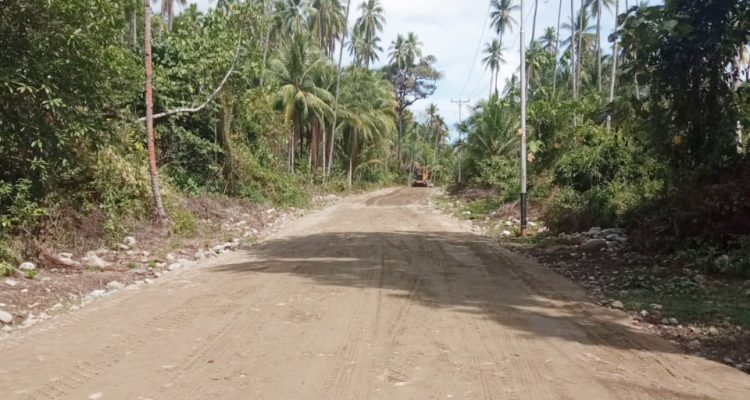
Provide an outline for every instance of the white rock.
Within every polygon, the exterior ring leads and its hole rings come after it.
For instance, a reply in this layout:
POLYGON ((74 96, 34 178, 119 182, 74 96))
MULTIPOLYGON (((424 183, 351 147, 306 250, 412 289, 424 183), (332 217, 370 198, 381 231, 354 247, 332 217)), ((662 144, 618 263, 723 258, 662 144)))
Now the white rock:
POLYGON ((84 304, 90 303, 91 302, 97 299, 108 296, 106 290, 100 289, 91 292, 85 296, 82 302, 84 304))
POLYGON ((696 350, 700 348, 701 348, 702 345, 700 341, 698 340, 693 340, 687 344, 688 348, 693 349, 691 350, 696 350))
POLYGON ((531 227, 536 227, 537 225, 537 223, 530 221, 529 220, 528 225, 531 227))
POLYGON ((19 270, 24 271, 31 271, 36 269, 36 265, 34 263, 30 262, 25 262, 21 264, 20 264, 18 268, 19 270))
POLYGON ((63 307, 62 303, 57 303, 51 307, 50 310, 52 311, 56 311, 62 309, 63 307))
POLYGON ((1 310, 0 311, 0 322, 2 322, 4 324, 11 324, 13 321, 13 316, 9 313, 5 311, 1 310))
POLYGON ((126 251, 131 249, 130 248, 128 245, 124 244, 118 244, 118 249, 122 251, 126 251))
POLYGON ((223 245, 216 245, 218 246, 214 246, 211 250, 216 253, 218 253, 225 249, 223 245))
POLYGON ((640 313, 641 316, 644 317, 644 318, 649 316, 651 314, 646 310, 641 310, 640 313))
POLYGON ((624 309, 624 305, 621 301, 617 300, 611 303, 611 307, 615 309, 620 309, 620 310, 624 309))
POLYGON ((98 393, 94 393, 88 396, 89 400, 98 400, 102 399, 104 395, 100 392, 96 392, 98 393))
POLYGON ((657 311, 661 311, 663 308, 663 306, 659 304, 651 304, 651 309, 657 311))
POLYGON ((602 239, 591 239, 585 242, 580 246, 581 250, 589 252, 600 250, 607 247, 607 241, 602 239))
POLYGON ((599 227, 593 227, 588 230, 590 231, 586 232, 590 235, 598 235, 602 234, 602 229, 599 227))
POLYGON ((505 230, 500 234, 505 237, 509 237, 513 234, 510 232, 511 231, 505 230))
POLYGON ((13 287, 17 286, 17 281, 14 279, 9 278, 5 279, 5 284, 11 287, 13 287))
POLYGON ((107 291, 113 292, 112 291, 122 290, 125 287, 125 285, 117 281, 110 281, 106 286, 107 291))
POLYGON ((123 243, 126 245, 131 247, 136 245, 137 244, 137 240, 132 236, 128 236, 123 239, 123 243))
POLYGON ((709 337, 710 336, 717 336, 720 334, 719 330, 715 327, 710 327, 708 330, 709 337))
POLYGON ((87 256, 81 259, 83 263, 90 267, 102 269, 108 268, 110 264, 95 254, 88 254, 87 256))
POLYGON ((199 251, 194 254, 194 258, 198 259, 199 260, 205 259, 206 257, 205 253, 203 251, 199 251))
POLYGON ((170 271, 174 271, 179 269, 183 267, 182 263, 176 262, 171 264, 166 268, 170 271))
POLYGON ((71 259, 73 256, 73 254, 68 252, 63 252, 58 254, 58 257, 62 259, 71 259))
POLYGON ((174 254, 170 253, 166 255, 166 260, 171 262, 176 260, 176 258, 174 254))
POLYGON ((669 318, 668 321, 670 325, 678 325, 679 323, 679 321, 675 318, 671 317, 673 318, 669 318))

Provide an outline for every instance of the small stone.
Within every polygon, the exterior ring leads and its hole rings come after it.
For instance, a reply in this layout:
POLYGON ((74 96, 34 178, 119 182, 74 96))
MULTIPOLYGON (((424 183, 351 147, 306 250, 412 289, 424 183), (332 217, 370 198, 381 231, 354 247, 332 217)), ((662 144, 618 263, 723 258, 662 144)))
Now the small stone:
POLYGON ((171 262, 176 260, 176 258, 174 254, 170 253, 166 255, 166 260, 171 262))
POLYGON ((728 364, 734 364, 734 360, 731 358, 727 357, 723 359, 724 362, 728 364))
POLYGON ((510 231, 506 230, 505 230, 500 234, 504 237, 509 237, 513 234, 510 231))
POLYGON ((166 268, 170 271, 174 271, 179 269, 182 268, 183 265, 180 263, 178 262, 176 262, 171 264, 166 268))
POLYGON ((110 264, 95 254, 89 254, 80 260, 88 266, 95 268, 103 269, 107 268, 110 264))
POLYGON ((130 248, 128 245, 124 244, 118 244, 118 249, 122 251, 126 251, 131 249, 130 248))
POLYGON ((669 318, 668 321, 670 325, 678 325, 679 323, 679 321, 675 318, 669 318))
POLYGON ((58 257, 62 259, 71 259, 73 256, 73 254, 68 252, 63 252, 58 254, 58 257))
POLYGON ((123 243, 128 246, 131 247, 135 246, 137 244, 137 240, 132 236, 128 236, 123 239, 123 243))
POLYGON ((126 287, 125 286, 125 285, 117 281, 110 281, 106 286, 107 291, 111 291, 109 292, 121 290, 126 287))
POLYGON ((203 251, 199 251, 194 254, 194 258, 198 260, 202 260, 203 259, 207 257, 203 251))
POLYGON ((721 333, 720 332, 716 327, 710 327, 708 330, 708 335, 711 336, 717 336, 721 333))
POLYGON ((750 297, 750 289, 746 289, 744 293, 746 297, 750 297))
POLYGON ((63 307, 62 303, 57 303, 51 307, 50 310, 52 311, 56 311, 62 309, 63 307))
POLYGON ((106 290, 100 289, 91 292, 85 296, 82 302, 84 304, 86 304, 97 299, 107 296, 107 294, 106 290))
POLYGON ((603 249, 607 247, 607 241, 603 239, 590 239, 582 244, 580 247, 582 251, 590 252, 603 249))
POLYGON ((644 317, 644 318, 649 316, 651 314, 646 310, 641 310, 640 313, 641 316, 644 317))
POLYGON ((659 311, 663 310, 663 306, 659 304, 651 304, 651 309, 654 310, 659 311))
POLYGON ((17 286, 17 282, 16 280, 11 278, 7 278, 6 280, 5 278, 5 284, 11 287, 13 287, 17 286))
POLYGON ((30 262, 25 262, 21 264, 20 264, 18 268, 19 270, 24 271, 32 271, 36 269, 36 265, 34 263, 30 262))
POLYGON ((687 344, 687 347, 692 350, 696 350, 700 348, 701 348, 702 345, 700 341, 698 340, 693 340, 687 344))
POLYGON ((695 282, 701 284, 705 283, 707 280, 706 276, 701 274, 696 274, 693 279, 694 279, 695 282))
POLYGON ((4 324, 11 324, 13 321, 13 316, 9 313, 3 310, 0 310, 0 322, 2 322, 4 324))
POLYGON ((669 319, 665 318, 664 318, 659 322, 663 325, 668 325, 669 323, 669 319))
POLYGON ((588 230, 590 231, 586 232, 590 235, 598 235, 602 234, 602 229, 599 227, 593 227, 588 230))
POLYGON ((614 300, 616 301, 611 302, 610 306, 615 309, 619 309, 620 310, 624 309, 624 305, 621 301, 617 300, 614 300))

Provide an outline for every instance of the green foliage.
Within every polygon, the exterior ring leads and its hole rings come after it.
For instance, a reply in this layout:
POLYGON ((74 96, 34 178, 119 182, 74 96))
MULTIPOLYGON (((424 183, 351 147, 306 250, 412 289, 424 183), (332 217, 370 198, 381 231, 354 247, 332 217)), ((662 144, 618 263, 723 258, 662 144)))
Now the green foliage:
POLYGON ((17 272, 16 268, 9 264, 9 263, 2 261, 0 261, 0 276, 6 277, 10 277, 14 276, 17 272))
POLYGON ((33 280, 38 274, 38 270, 28 270, 24 272, 24 276, 26 279, 33 280))

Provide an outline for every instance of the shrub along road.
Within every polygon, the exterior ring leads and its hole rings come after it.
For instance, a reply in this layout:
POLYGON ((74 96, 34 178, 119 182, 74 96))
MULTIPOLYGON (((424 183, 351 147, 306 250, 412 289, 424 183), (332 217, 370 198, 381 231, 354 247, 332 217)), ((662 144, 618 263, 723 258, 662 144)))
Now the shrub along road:
POLYGON ((9 399, 425 399, 750 399, 750 377, 732 368, 681 353, 677 347, 628 324, 627 314, 596 307, 576 286, 554 273, 471 232, 467 224, 439 213, 430 206, 431 189, 392 189, 352 198, 304 218, 260 244, 225 258, 216 265, 180 272, 154 285, 122 293, 0 342, 0 398, 9 399))

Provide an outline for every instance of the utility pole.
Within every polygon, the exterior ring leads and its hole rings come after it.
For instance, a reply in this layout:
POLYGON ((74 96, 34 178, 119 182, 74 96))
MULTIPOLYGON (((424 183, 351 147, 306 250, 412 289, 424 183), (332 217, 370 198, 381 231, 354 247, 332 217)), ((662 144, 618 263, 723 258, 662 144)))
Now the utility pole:
POLYGON ((521 64, 520 68, 521 80, 521 126, 520 130, 521 138, 521 149, 520 153, 521 157, 521 235, 524 239, 527 235, 527 142, 527 128, 526 124, 527 114, 527 92, 526 69, 525 29, 524 15, 524 0, 520 0, 520 7, 521 16, 520 21, 520 58, 521 64))
MULTIPOLYGON (((458 174, 458 180, 459 186, 462 182, 462 159, 461 138, 461 132, 459 128, 459 151, 458 174)), ((459 109, 459 125, 463 124, 462 123, 462 109, 463 105, 468 103, 471 101, 470 99, 466 100, 461 100, 459 97, 459 100, 455 100, 451 99, 451 102, 458 105, 459 109)))

